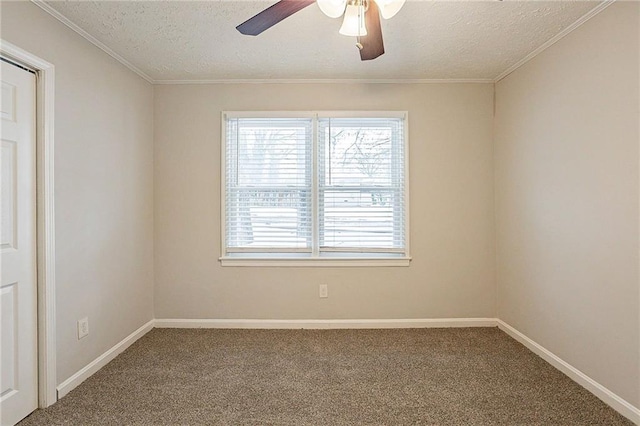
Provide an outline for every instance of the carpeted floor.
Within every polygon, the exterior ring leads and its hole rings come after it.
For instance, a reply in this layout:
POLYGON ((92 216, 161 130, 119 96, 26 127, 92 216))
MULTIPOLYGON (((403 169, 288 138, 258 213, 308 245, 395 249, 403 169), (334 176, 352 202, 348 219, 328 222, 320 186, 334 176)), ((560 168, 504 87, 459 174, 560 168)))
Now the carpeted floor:
POLYGON ((631 425, 623 417, 517 342, 496 328, 461 328, 455 329, 331 330, 251 330, 155 329, 53 406, 33 413, 18 425, 409 425, 631 425))

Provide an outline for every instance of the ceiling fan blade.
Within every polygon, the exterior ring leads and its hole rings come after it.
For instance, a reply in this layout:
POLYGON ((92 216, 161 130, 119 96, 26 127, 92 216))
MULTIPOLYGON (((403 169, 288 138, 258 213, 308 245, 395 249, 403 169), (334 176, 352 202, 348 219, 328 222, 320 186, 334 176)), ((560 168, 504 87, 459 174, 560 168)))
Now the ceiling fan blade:
POLYGON ((246 35, 251 35, 255 36, 259 34, 295 13, 315 2, 315 0, 281 0, 236 27, 239 32, 246 35))
POLYGON ((367 31, 367 35, 360 38, 360 43, 362 47, 360 54, 362 61, 374 59, 384 54, 384 47, 380 19, 379 9, 377 4, 372 0, 368 0, 369 5, 365 15, 365 23, 367 31))

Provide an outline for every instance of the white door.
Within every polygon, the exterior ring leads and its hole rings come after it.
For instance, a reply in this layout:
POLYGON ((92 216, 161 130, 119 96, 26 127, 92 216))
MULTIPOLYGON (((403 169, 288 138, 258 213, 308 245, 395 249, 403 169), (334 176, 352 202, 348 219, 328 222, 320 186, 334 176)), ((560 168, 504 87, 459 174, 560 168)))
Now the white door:
POLYGON ((0 336, 0 422, 2 426, 13 425, 37 408, 37 294, 36 271, 36 229, 35 206, 36 195, 35 166, 35 115, 36 107, 34 74, 2 61, 1 66, 1 96, 0 205, 0 251, 1 255, 0 314, 1 319, 0 336))

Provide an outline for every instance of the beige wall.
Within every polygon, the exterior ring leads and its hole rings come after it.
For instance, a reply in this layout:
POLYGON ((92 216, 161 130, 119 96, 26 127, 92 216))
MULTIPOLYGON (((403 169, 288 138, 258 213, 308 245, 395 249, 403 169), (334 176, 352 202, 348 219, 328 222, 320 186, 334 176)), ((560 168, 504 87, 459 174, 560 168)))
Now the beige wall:
POLYGON ((492 149, 493 84, 388 84, 221 84, 155 86, 155 312, 157 318, 323 319, 368 318, 495 317, 493 176, 492 149), (409 110, 411 209, 411 266, 388 268, 255 268, 221 267, 218 261, 220 254, 220 123, 222 110, 409 110), (329 299, 318 299, 319 283, 329 283, 329 299))
POLYGON ((54 64, 56 73, 55 114, 55 153, 57 328, 57 379, 59 384, 153 317, 153 165, 153 87, 30 2, 2 2, 1 38, 54 64), (76 321, 85 316, 90 318, 90 335, 79 342, 76 336, 76 321))
POLYGON ((496 188, 498 317, 636 406, 640 406, 640 333, 638 256, 639 230, 639 35, 640 4, 624 2, 613 5, 496 85, 497 101, 495 146, 496 188))

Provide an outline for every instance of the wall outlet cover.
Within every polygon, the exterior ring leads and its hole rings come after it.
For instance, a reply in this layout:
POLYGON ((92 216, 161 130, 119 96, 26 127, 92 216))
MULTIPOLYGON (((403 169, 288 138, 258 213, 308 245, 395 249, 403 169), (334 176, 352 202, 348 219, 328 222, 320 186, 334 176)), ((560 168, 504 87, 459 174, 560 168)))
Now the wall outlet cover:
POLYGON ((319 297, 322 298, 328 298, 328 285, 326 284, 320 284, 319 287, 319 297))
POLYGON ((78 340, 79 340, 85 337, 89 334, 89 326, 88 317, 86 317, 81 319, 77 321, 78 340))

